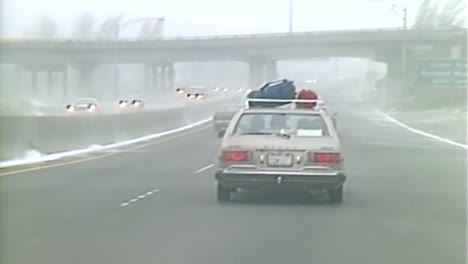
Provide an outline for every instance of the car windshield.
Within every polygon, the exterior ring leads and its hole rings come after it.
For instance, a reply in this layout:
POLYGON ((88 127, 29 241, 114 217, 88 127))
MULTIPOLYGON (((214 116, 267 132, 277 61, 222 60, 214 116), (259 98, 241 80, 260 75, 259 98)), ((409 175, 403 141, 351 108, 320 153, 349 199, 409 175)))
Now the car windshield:
POLYGON ((233 132, 234 135, 263 135, 286 134, 299 137, 316 137, 327 136, 329 135, 329 131, 321 115, 317 114, 298 114, 290 113, 286 114, 278 113, 243 113, 237 123, 233 132))

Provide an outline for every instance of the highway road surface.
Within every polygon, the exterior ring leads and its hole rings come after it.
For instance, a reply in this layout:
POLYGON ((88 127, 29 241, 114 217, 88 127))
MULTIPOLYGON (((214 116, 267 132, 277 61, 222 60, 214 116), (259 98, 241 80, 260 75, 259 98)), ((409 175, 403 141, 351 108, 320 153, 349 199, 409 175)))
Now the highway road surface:
POLYGON ((465 263, 466 239, 465 181, 466 169, 466 157, 464 149, 415 134, 382 118, 379 114, 364 106, 340 105, 337 109, 348 175, 344 204, 337 206, 328 205, 324 196, 261 195, 239 194, 234 203, 218 204, 215 199, 215 185, 212 165, 219 141, 209 125, 141 144, 119 149, 28 167, 13 168, 0 171, 1 204, 0 213, 0 263, 5 264, 92 264, 140 264, 147 263, 170 264, 232 264, 236 263, 353 264, 460 264, 465 263))

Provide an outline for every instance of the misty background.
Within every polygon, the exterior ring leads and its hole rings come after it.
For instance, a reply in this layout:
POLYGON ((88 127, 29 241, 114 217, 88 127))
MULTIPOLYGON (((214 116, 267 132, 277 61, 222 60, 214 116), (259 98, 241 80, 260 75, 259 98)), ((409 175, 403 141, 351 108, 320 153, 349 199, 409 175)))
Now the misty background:
MULTIPOLYGON (((147 1, 141 0, 128 1, 118 0, 114 1, 72 0, 67 1, 51 0, 36 1, 28 0, 3 0, 1 8, 1 39, 41 39, 50 40, 71 39, 85 41, 97 41, 118 39, 134 39, 149 40, 169 37, 244 34, 275 33, 288 32, 290 0, 273 1, 265 0, 240 0, 234 1, 200 0, 147 1)), ((33 99, 41 103, 59 105, 78 96, 90 96, 109 101, 116 100, 126 96, 135 96, 147 99, 157 98, 160 92, 153 90, 144 90, 143 65, 101 65, 93 72, 93 94, 79 94, 77 71, 72 68, 69 69, 68 83, 71 91, 67 99, 59 92, 49 95, 48 90, 59 90, 62 82, 59 77, 52 75, 52 84, 48 83, 46 73, 37 75, 37 93, 31 94, 31 75, 27 72, 18 71, 15 65, 1 65, 1 77, 0 81, 2 98, 10 103, 33 99), (116 84, 121 94, 116 97, 110 92, 116 84), (115 84, 116 73, 119 81, 115 84)), ((377 2, 362 0, 293 0, 293 31, 340 30, 402 27, 401 17, 394 14, 387 6, 377 2)), ((292 79, 300 83, 310 79, 320 79, 322 83, 346 79, 355 83, 357 88, 368 91, 374 88, 377 81, 385 76, 386 68, 384 64, 372 62, 366 58, 308 58, 298 61, 278 61, 278 77, 292 79)), ((175 63, 175 86, 199 85, 208 86, 226 86, 232 88, 254 88, 248 87, 248 64, 241 62, 187 62, 175 63)), ((393 1, 398 6, 408 8, 408 26, 412 28, 430 29, 466 27, 466 2, 459 0, 445 0, 441 1, 427 0, 393 1)))
MULTIPOLYGON (((164 28, 164 36, 193 36, 284 32, 288 30, 290 0, 222 0, 174 0, 170 1, 158 0, 136 0, 132 1, 120 0, 111 1, 75 0, 62 1, 58 0, 2 0, 1 37, 51 37, 70 38, 83 37, 77 27, 85 14, 89 15, 92 32, 99 32, 110 18, 122 21, 143 17, 165 17, 164 28)), ((293 0, 293 17, 294 31, 357 29, 401 27, 401 20, 381 3, 367 0, 293 0)), ((462 25, 465 18, 460 12, 465 1, 457 0, 393 0, 394 5, 408 8, 408 24, 427 27, 448 26, 451 19, 454 24, 462 25)), ((137 37, 140 29, 136 25, 120 34, 124 37, 137 37)))

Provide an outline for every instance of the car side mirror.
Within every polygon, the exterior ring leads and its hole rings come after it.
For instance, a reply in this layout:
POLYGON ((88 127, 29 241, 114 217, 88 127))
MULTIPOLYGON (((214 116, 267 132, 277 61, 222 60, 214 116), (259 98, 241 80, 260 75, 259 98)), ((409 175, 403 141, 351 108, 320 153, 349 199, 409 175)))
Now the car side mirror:
POLYGON ((224 136, 226 132, 227 131, 223 129, 223 130, 218 131, 218 137, 220 138, 224 137, 224 136))

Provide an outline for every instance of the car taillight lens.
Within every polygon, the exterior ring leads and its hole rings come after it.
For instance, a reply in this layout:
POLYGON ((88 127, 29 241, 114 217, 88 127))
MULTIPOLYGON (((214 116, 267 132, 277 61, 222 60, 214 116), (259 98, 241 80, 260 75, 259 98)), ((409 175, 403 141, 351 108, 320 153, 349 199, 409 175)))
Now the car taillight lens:
POLYGON ((246 151, 223 151, 221 158, 224 161, 238 162, 245 161, 249 160, 249 153, 246 151))
POLYGON ((336 163, 341 162, 341 157, 340 153, 314 153, 313 158, 312 156, 312 161, 318 163, 336 163))

